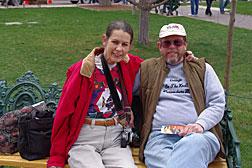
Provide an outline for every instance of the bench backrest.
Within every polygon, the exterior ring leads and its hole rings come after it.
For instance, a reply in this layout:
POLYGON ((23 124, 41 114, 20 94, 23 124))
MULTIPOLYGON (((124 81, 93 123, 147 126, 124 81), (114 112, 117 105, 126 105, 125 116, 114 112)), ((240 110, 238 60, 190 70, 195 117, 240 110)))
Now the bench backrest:
POLYGON ((4 113, 18 109, 20 109, 25 106, 34 104, 43 101, 47 104, 47 106, 51 108, 56 109, 62 90, 63 89, 59 88, 57 83, 50 84, 52 85, 48 87, 41 87, 39 84, 39 80, 35 75, 34 76, 32 71, 28 71, 24 75, 17 79, 16 78, 16 82, 14 86, 7 86, 7 83, 4 79, 0 80, 0 115, 1 117, 4 113))

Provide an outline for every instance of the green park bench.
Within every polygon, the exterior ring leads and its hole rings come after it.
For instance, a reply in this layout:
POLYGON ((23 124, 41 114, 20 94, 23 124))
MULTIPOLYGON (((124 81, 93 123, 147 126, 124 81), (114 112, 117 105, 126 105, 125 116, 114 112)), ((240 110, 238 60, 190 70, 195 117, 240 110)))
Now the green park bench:
MULTIPOLYGON (((12 86, 8 86, 6 80, 0 78, 0 116, 10 111, 16 110, 28 105, 31 105, 43 101, 47 104, 47 106, 53 109, 56 109, 63 88, 58 87, 57 83, 54 83, 47 87, 41 87, 39 84, 39 79, 31 71, 27 71, 22 77, 16 79, 16 83, 12 86)), ((233 127, 231 109, 226 108, 223 118, 220 123, 221 123, 223 134, 223 143, 226 153, 226 160, 218 158, 212 163, 207 168, 241 168, 241 164, 240 143, 237 138, 233 127)), ((30 161, 21 158, 18 152, 14 154, 8 155, 0 154, 0 166, 6 166, 29 167, 45 168, 48 158, 38 160, 30 161)), ((131 147, 133 156, 136 164, 138 168, 147 168, 138 158, 139 148, 131 147)), ((70 168, 66 163, 65 168, 70 168)))

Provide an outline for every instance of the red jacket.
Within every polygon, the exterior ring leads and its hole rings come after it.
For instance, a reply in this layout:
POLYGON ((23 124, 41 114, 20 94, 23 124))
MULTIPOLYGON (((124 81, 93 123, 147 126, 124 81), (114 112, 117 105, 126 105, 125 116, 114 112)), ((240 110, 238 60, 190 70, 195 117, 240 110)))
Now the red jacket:
MULTIPOLYGON (((63 90, 60 98, 55 116, 51 142, 52 142, 52 145, 50 153, 50 158, 47 163, 47 166, 57 166, 64 167, 65 162, 68 158, 68 152, 73 143, 77 140, 80 131, 84 123, 89 106, 91 98, 94 85, 94 71, 95 67, 94 60, 94 54, 104 49, 100 48, 95 48, 85 59, 78 62, 73 65, 68 69, 67 74, 67 78, 63 87, 63 90)), ((120 62, 123 76, 123 78, 128 95, 128 99, 131 106, 132 98, 132 89, 134 84, 135 78, 136 73, 137 73, 141 63, 143 60, 138 57, 128 54, 123 61, 120 62)))

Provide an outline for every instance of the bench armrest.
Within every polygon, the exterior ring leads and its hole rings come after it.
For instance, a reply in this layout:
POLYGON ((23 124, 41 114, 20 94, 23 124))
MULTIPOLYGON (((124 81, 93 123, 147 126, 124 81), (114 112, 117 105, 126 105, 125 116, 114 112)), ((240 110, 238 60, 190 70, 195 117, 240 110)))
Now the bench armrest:
POLYGON ((231 110, 230 108, 226 108, 225 111, 224 116, 221 122, 223 134, 223 144, 225 149, 226 155, 227 159, 226 157, 227 163, 229 168, 241 168, 241 159, 240 146, 240 142, 237 138, 233 125, 232 118, 231 110))

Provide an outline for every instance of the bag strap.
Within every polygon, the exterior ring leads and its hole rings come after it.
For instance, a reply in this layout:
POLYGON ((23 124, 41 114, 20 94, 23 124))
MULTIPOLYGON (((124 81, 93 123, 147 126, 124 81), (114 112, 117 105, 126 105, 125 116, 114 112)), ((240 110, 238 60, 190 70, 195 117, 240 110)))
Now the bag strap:
POLYGON ((120 83, 121 87, 122 99, 123 100, 124 108, 123 112, 126 114, 124 114, 126 118, 126 120, 129 124, 130 123, 131 117, 131 107, 129 106, 128 95, 127 97, 127 92, 123 78, 122 69, 121 70, 121 65, 119 62, 118 66, 119 64, 119 73, 121 81, 121 85, 120 83))
POLYGON ((34 110, 36 111, 31 113, 32 117, 32 119, 35 119, 36 117, 36 113, 40 111, 36 108, 32 106, 31 106, 33 110, 34 110))
POLYGON ((123 100, 126 104, 126 106, 129 106, 129 103, 128 99, 127 92, 123 78, 123 76, 121 68, 121 64, 119 62, 118 66, 119 64, 119 73, 121 81, 121 87, 123 95, 122 97, 124 98, 122 98, 123 100))
POLYGON ((122 105, 119 98, 118 93, 116 90, 115 83, 114 85, 113 79, 111 75, 110 71, 108 67, 107 62, 104 56, 104 53, 102 53, 101 59, 102 65, 106 79, 107 82, 110 90, 111 92, 112 98, 114 103, 117 110, 118 111, 123 110, 122 105))
POLYGON ((53 118, 53 111, 50 109, 45 109, 41 111, 36 108, 32 106, 31 106, 33 110, 34 110, 36 111, 31 113, 33 119, 37 117, 38 117, 37 114, 38 113, 44 112, 45 113, 50 115, 50 117, 48 116, 46 117, 44 116, 40 118, 53 118))

